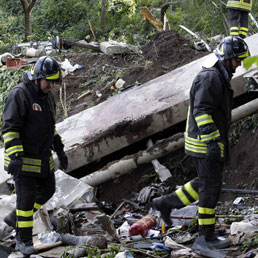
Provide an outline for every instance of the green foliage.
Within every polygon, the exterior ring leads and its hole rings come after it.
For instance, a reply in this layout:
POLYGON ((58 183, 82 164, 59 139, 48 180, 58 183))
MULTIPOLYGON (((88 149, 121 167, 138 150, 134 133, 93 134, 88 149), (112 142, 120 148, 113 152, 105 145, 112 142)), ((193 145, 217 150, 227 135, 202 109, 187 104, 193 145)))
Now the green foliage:
POLYGON ((255 133, 258 127, 258 114, 254 114, 254 115, 246 117, 235 123, 232 126, 233 129, 229 137, 230 144, 233 145, 237 144, 240 137, 243 129, 248 130, 252 130, 253 133, 255 133))
MULTIPOLYGON (((89 22, 91 23, 97 41, 101 41, 109 39, 121 41, 133 44, 144 44, 156 34, 156 29, 147 21, 143 21, 143 16, 140 10, 145 6, 152 12, 157 19, 160 19, 160 9, 164 3, 170 3, 170 1, 160 0, 106 0, 105 24, 101 24, 101 20, 102 0, 54 0, 37 0, 32 10, 32 30, 33 34, 30 40, 46 40, 48 35, 58 35, 61 37, 76 40, 86 39, 88 41, 95 41, 95 37, 90 29, 89 22)), ((171 1, 171 5, 167 10, 167 15, 171 28, 176 30, 184 35, 191 36, 178 26, 183 25, 196 33, 203 39, 219 34, 228 35, 228 12, 225 6, 226 1, 216 0, 211 1, 195 0, 183 0, 179 1, 171 1)), ((24 35, 24 12, 20 0, 14 0, 10 1, 0 0, 0 52, 4 52, 11 49, 12 44, 23 41, 24 35)), ((252 13, 257 21, 258 6, 257 1, 254 1, 252 13)), ((250 20, 249 34, 256 33, 257 29, 250 20)))
POLYGON ((20 22, 20 18, 10 15, 3 14, 2 16, 0 12, 0 53, 9 52, 11 52, 13 44, 16 42, 22 41, 22 39, 24 34, 24 30, 20 22))
MULTIPOLYGON (((21 78, 23 72, 25 68, 23 68, 19 70, 10 70, 12 69, 6 70, 2 70, 0 73, 0 113, 2 114, 5 101, 5 99, 12 88, 18 84, 18 82, 21 78)), ((2 117, 0 120, 0 127, 2 127, 2 117)))
POLYGON ((211 37, 218 34, 226 34, 224 24, 225 16, 227 11, 221 1, 215 1, 183 0, 179 1, 172 5, 173 12, 167 14, 171 28, 178 30, 185 34, 186 32, 178 29, 178 25, 183 25, 193 31, 199 35, 204 39, 208 37, 211 37), (213 6, 215 2, 216 6, 213 6))
MULTIPOLYGON (((52 34, 62 34, 65 30, 70 28, 76 25, 85 19, 85 17, 88 17, 88 8, 93 7, 92 4, 87 1, 67 0, 58 1, 46 0, 41 0, 36 2, 33 13, 33 32, 37 35, 42 38, 48 32, 52 34)), ((97 8, 92 8, 92 15, 97 8)), ((82 25, 79 25, 78 31, 82 29, 82 25)), ((98 17, 98 12, 94 14, 98 17)), ((98 0, 94 2, 99 2, 98 0)))
POLYGON ((258 56, 251 56, 253 57, 249 57, 245 59, 244 58, 243 64, 246 70, 248 70, 254 65, 252 64, 256 64, 257 68, 258 66, 258 56))
POLYGON ((244 241, 241 247, 241 249, 245 251, 253 247, 257 247, 258 243, 258 234, 256 234, 252 237, 250 237, 244 241))

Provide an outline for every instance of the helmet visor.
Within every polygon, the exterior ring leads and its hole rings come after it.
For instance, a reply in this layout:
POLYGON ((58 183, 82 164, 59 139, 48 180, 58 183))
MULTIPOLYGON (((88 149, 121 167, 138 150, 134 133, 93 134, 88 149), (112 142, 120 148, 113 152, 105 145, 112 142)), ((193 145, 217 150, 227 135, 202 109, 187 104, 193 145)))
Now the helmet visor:
POLYGON ((241 61, 250 56, 250 53, 248 49, 246 52, 241 54, 237 56, 237 59, 241 60, 241 61))
POLYGON ((61 81, 60 71, 56 71, 58 72, 52 75, 47 75, 45 78, 46 80, 51 81, 61 81))

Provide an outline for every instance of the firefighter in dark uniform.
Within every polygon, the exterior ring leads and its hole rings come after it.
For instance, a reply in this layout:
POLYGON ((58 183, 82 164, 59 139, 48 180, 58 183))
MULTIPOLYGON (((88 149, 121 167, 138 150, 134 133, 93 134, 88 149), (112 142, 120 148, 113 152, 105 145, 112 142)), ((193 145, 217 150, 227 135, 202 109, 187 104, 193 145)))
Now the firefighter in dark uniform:
POLYGON ((55 119, 56 107, 54 99, 51 93, 51 89, 54 84, 61 81, 61 71, 58 63, 53 57, 44 56, 39 59, 31 70, 24 72, 22 82, 12 89, 9 93, 6 100, 3 113, 3 123, 2 134, 4 141, 5 149, 4 166, 6 171, 12 175, 14 179, 17 198, 16 209, 6 216, 4 220, 7 224, 16 228, 16 250, 20 251, 26 256, 37 252, 33 247, 32 237, 33 221, 33 214, 44 204, 51 198, 55 191, 55 178, 54 173, 55 167, 52 155, 52 151, 56 152, 59 159, 59 168, 65 170, 68 165, 68 160, 64 150, 64 145, 61 138, 55 128, 55 119))
POLYGON ((230 35, 235 36, 239 36, 244 39, 247 35, 248 31, 248 13, 251 12, 252 6, 252 0, 228 0, 227 5, 228 10, 229 8, 229 15, 230 31, 230 35))
POLYGON ((202 69, 194 79, 190 92, 190 101, 186 124, 185 141, 185 150, 186 154, 192 157, 198 176, 171 194, 153 199, 152 206, 161 212, 161 216, 167 225, 171 226, 172 222, 170 217, 171 209, 184 207, 199 199, 198 210, 198 216, 199 236, 193 245, 193 250, 202 255, 214 255, 209 257, 220 257, 218 253, 210 249, 213 248, 221 249, 229 245, 228 241, 222 241, 217 238, 214 233, 215 219, 215 208, 220 196, 224 163, 228 160, 229 152, 228 147, 228 132, 231 121, 231 107, 233 95, 233 91, 231 88, 230 81, 236 68, 241 65, 241 61, 250 55, 247 44, 240 37, 228 36, 221 42, 208 60, 207 64, 203 65, 202 69))

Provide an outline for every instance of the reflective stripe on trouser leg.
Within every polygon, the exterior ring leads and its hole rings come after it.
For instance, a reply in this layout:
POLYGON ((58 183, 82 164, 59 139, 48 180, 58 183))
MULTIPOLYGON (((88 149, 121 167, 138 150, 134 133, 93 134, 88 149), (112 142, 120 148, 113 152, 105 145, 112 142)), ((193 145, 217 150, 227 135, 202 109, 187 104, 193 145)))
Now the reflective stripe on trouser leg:
POLYGON ((17 199, 16 206, 17 222, 16 235, 17 239, 18 239, 23 242, 30 241, 32 240, 33 218, 33 213, 34 215, 33 209, 36 193, 36 179, 32 177, 30 177, 18 175, 15 179, 15 184, 17 199))
POLYGON ((248 12, 246 12, 242 11, 241 14, 240 23, 240 27, 239 34, 241 38, 245 38, 247 36, 248 30, 248 12))
POLYGON ((183 207, 188 205, 199 199, 198 188, 198 183, 199 179, 197 178, 194 179, 187 183, 182 187, 176 190, 175 192, 183 207))
POLYGON ((240 23, 241 13, 239 10, 231 9, 229 9, 229 17, 230 31, 230 35, 233 36, 238 36, 239 34, 239 27, 240 23))
POLYGON ((223 162, 219 162, 215 165, 214 163, 210 163, 205 159, 194 158, 195 165, 199 176, 199 201, 198 214, 199 234, 202 235, 208 236, 214 232, 215 220, 215 208, 219 199, 220 194, 221 190, 222 176, 223 166, 223 162))

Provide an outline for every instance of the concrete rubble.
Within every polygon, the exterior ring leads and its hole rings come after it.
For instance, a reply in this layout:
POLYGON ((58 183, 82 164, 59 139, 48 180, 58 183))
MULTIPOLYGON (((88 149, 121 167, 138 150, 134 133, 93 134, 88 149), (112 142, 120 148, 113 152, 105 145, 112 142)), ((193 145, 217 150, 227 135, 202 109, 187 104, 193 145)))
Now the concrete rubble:
MULTIPOLYGON (((149 208, 150 197, 146 196, 163 195, 168 189, 164 188, 161 182, 149 187, 156 193, 149 191, 144 188, 130 200, 122 200, 116 209, 112 208, 112 204, 98 201, 94 195, 93 188, 59 170, 56 173, 57 191, 50 201, 34 215, 33 242, 38 252, 37 256, 30 256, 35 258, 48 257, 65 257, 70 254, 74 257, 84 257, 90 254, 94 257, 98 255, 102 257, 135 257, 136 253, 148 257, 200 257, 191 250, 191 246, 198 234, 197 222, 198 202, 181 209, 175 209, 171 211, 172 226, 168 228, 164 227, 164 223, 160 218, 159 212, 149 208), (148 214, 155 217, 155 222, 148 230, 146 235, 133 235, 129 228, 148 214)), ((254 212, 258 207, 253 207, 245 212, 245 216, 229 215, 217 216, 215 230, 221 239, 229 238, 232 247, 223 250, 225 254, 238 250, 245 240, 249 239, 257 233, 258 217, 254 212), (237 218, 238 222, 234 222, 237 218)), ((10 185, 9 193, 1 188, 0 205, 0 250, 1 258, 7 257, 11 258, 22 257, 20 253, 14 251, 15 241, 15 231, 3 222, 4 216, 15 207, 16 195, 10 193, 12 185, 10 185)), ((233 205, 242 212, 246 198, 241 196, 241 202, 233 205)), ((256 254, 257 249, 251 251, 256 254)))

